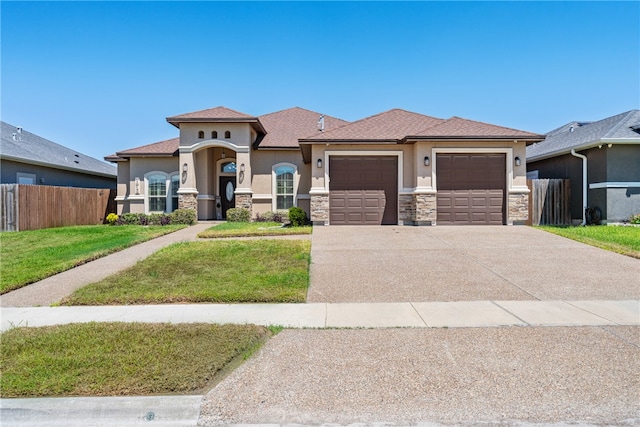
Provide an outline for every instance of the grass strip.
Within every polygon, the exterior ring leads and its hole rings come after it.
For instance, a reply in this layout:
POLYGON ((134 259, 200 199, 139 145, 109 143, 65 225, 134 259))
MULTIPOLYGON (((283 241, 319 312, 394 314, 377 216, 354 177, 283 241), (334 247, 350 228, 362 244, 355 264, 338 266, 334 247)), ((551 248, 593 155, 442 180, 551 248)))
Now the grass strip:
POLYGON ((570 227, 562 226, 542 226, 536 227, 543 230, 593 246, 603 249, 640 259, 640 227, 632 226, 625 226, 603 225, 601 226, 574 226, 570 227))
POLYGON ((199 233, 197 237, 207 238, 251 237, 268 236, 291 235, 304 235, 312 233, 312 226, 292 227, 283 227, 279 222, 254 222, 250 223, 234 222, 227 222, 219 224, 199 233))
POLYGON ((64 227, 6 233, 0 233, 0 258, 1 264, 0 293, 5 293, 90 261, 131 246, 175 231, 185 227, 184 225, 154 226, 117 226, 99 225, 95 226, 84 226, 64 227))
POLYGON ((94 284, 81 288, 62 301, 63 305, 151 304, 198 302, 268 302, 272 303, 287 302, 305 302, 309 280, 310 241, 306 240, 265 240, 252 241, 208 241, 179 243, 168 246, 130 268, 94 284))
POLYGON ((97 396, 204 393, 219 379, 219 375, 228 365, 244 355, 249 355, 271 334, 267 328, 253 325, 169 324, 115 323, 87 323, 35 328, 15 328, 2 334, 0 392, 1 397, 84 396, 97 396))

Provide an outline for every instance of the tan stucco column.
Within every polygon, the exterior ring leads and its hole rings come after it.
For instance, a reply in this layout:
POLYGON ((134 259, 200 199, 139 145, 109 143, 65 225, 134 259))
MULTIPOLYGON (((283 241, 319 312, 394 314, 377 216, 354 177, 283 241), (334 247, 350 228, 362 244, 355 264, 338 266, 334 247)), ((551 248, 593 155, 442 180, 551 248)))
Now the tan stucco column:
POLYGON ((178 205, 180 209, 189 209, 197 212, 197 190, 194 155, 194 152, 183 152, 181 151, 179 156, 180 160, 179 166, 180 178, 180 187, 178 191, 178 205))

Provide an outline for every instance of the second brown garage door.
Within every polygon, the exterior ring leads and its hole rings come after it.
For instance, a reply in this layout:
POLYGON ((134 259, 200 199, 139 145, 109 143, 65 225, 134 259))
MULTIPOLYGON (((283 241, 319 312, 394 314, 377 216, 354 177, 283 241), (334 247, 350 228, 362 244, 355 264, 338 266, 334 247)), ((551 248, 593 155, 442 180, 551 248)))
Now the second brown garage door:
POLYGON ((437 196, 437 225, 504 225, 505 211, 506 164, 504 154, 438 154, 436 158, 437 196))
POLYGON ((329 160, 330 181, 329 185, 330 225, 368 225, 397 224, 398 172, 397 156, 331 156, 329 160))

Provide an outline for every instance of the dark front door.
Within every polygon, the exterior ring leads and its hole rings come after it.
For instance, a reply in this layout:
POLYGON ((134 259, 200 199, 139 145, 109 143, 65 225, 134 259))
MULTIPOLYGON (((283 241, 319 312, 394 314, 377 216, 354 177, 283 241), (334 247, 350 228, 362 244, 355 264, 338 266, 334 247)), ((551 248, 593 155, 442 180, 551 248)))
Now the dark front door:
POLYGON ((226 220, 226 213, 228 209, 235 208, 235 200, 236 178, 235 176, 221 176, 220 179, 220 192, 221 200, 222 218, 226 220))

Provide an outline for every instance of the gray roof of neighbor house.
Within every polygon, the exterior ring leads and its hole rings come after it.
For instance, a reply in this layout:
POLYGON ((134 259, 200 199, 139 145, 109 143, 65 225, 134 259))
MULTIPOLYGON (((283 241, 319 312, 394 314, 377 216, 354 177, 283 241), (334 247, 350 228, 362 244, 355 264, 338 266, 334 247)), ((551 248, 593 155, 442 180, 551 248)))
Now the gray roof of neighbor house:
POLYGON ((526 153, 528 162, 549 158, 570 153, 572 149, 579 150, 591 148, 598 145, 611 143, 620 144, 640 144, 640 110, 631 110, 626 112, 594 122, 576 121, 570 122, 548 133, 544 141, 527 147, 526 153))
POLYGON ((1 121, 1 139, 0 158, 18 162, 43 166, 99 176, 112 177, 117 177, 117 168, 114 166, 48 140, 25 130, 1 121))

